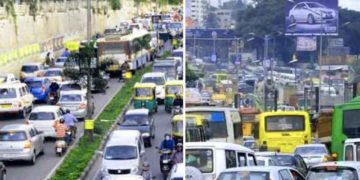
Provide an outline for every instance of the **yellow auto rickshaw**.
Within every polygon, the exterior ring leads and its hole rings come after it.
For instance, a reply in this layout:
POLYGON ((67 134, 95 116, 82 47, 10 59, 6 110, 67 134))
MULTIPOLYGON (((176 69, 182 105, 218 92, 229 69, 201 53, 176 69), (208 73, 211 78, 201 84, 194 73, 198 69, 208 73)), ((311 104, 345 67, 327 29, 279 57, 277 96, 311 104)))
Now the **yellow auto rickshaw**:
POLYGON ((158 108, 158 106, 155 95, 156 94, 155 92, 156 84, 152 83, 136 83, 134 86, 134 107, 135 109, 146 108, 152 113, 157 112, 158 108))
POLYGON ((165 110, 170 113, 173 105, 173 101, 175 98, 176 94, 180 94, 183 99, 184 90, 183 92, 183 81, 175 80, 170 80, 172 81, 168 81, 165 85, 165 100, 164 105, 165 103, 165 110))
POLYGON ((175 115, 172 120, 172 131, 173 139, 175 140, 176 144, 179 143, 183 143, 183 115, 175 115))
POLYGON ((195 114, 186 114, 185 119, 186 117, 186 142, 203 142, 207 140, 207 123, 203 116, 195 114))
POLYGON ((212 94, 211 98, 212 104, 215 104, 217 106, 223 106, 225 105, 226 95, 224 94, 219 93, 215 93, 213 94, 212 94))

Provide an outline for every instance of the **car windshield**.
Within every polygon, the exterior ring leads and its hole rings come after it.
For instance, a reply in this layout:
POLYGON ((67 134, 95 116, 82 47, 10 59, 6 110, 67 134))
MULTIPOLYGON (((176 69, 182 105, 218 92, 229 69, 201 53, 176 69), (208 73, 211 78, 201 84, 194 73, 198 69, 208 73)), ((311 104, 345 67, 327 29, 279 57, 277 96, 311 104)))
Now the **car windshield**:
POLYGON ((27 140, 26 133, 23 131, 1 131, 0 134, 0 141, 22 141, 27 140))
POLYGON ((3 99, 16 98, 16 89, 14 88, 1 88, 0 91, 0 99, 3 99))
POLYGON ((124 126, 136 126, 147 125, 149 124, 149 120, 147 115, 139 114, 132 114, 130 115, 125 115, 124 120, 122 124, 124 126))
POLYGON ((61 71, 53 70, 49 70, 51 71, 46 71, 44 75, 45 76, 49 77, 54 76, 61 76, 62 72, 61 74, 61 71))
POLYGON ((60 100, 60 102, 73 102, 82 101, 82 98, 80 94, 64 94, 66 95, 61 95, 60 100))
POLYGON ((39 70, 38 66, 34 65, 25 65, 27 66, 22 66, 21 71, 24 72, 29 73, 34 72, 38 70, 39 70))
POLYGON ((138 156, 137 150, 136 146, 110 146, 106 148, 104 156, 104 159, 109 160, 127 160, 136 159, 138 156))
POLYGON ((29 117, 29 120, 55 120, 55 114, 51 112, 32 112, 29 117))
POLYGON ((237 171, 235 172, 227 172, 221 173, 218 179, 216 180, 266 180, 270 179, 269 174, 269 172, 260 172, 242 171, 237 171))
POLYGON ((347 167, 331 166, 327 166, 329 167, 321 167, 311 168, 308 174, 308 180, 358 180, 357 170, 347 167))
POLYGON ((25 83, 27 84, 29 88, 33 89, 34 88, 41 88, 42 86, 42 82, 40 81, 29 81, 25 83))
POLYGON ((255 144, 255 142, 253 142, 249 141, 251 142, 246 142, 245 141, 244 146, 250 148, 254 148, 255 144))
POLYGON ((326 8, 324 5, 317 3, 307 3, 310 8, 326 8))
POLYGON ((62 86, 61 84, 60 91, 64 91, 77 90, 81 90, 81 86, 78 84, 63 84, 62 86))
POLYGON ((142 79, 142 83, 155 83, 157 85, 164 85, 165 83, 165 79, 162 77, 145 77, 142 79))
POLYGON ((299 147, 297 148, 296 149, 294 153, 296 154, 303 155, 321 154, 326 154, 327 152, 325 148, 323 147, 299 147))

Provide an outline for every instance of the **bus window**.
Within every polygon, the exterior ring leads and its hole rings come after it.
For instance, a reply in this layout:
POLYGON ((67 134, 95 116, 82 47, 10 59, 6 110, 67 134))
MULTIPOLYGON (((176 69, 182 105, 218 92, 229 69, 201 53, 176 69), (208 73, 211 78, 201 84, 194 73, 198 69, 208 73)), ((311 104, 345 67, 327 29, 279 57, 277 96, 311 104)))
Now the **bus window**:
POLYGON ((360 121, 358 121, 358 118, 360 114, 360 110, 344 110, 343 113, 343 130, 345 135, 349 137, 357 137, 358 135, 358 130, 360 127, 360 121))
POLYGON ((204 118, 208 120, 208 129, 210 129, 211 133, 209 136, 212 138, 227 138, 228 136, 226 121, 224 112, 216 111, 208 111, 198 112, 199 111, 195 112, 187 113, 188 114, 193 114, 202 115, 204 118))
POLYGON ((305 130, 305 124, 304 117, 302 116, 270 116, 265 118, 265 127, 266 131, 270 132, 273 131, 301 131, 305 130))
POLYGON ((246 154, 244 153, 237 153, 239 165, 241 167, 246 166, 246 154))
POLYGON ((347 145, 345 149, 345 161, 353 161, 353 149, 352 145, 347 145))
POLYGON ((226 164, 226 168, 229 168, 236 167, 236 156, 235 151, 231 150, 225 150, 226 164))

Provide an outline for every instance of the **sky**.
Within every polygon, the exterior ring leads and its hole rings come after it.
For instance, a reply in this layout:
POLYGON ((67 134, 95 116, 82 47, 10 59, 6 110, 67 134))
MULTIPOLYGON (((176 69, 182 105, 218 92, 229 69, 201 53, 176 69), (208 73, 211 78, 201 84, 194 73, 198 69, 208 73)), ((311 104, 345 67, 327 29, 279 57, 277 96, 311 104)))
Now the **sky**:
MULTIPOLYGON (((360 11, 360 0, 338 0, 339 2, 339 6, 353 10, 360 11)), ((218 6, 218 4, 219 0, 209 0, 211 4, 212 5, 216 7, 218 6)), ((230 1, 228 0, 222 0, 220 1, 225 2, 230 1)), ((251 2, 251 0, 246 0, 247 2, 251 2)))

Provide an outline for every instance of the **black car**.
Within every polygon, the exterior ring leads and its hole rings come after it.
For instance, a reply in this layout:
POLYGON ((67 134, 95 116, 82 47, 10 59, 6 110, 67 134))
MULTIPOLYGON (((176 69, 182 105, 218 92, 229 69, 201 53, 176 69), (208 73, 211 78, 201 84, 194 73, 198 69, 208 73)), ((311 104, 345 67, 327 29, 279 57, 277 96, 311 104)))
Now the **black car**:
POLYGON ((6 170, 5 166, 1 161, 0 164, 0 180, 5 180, 6 178, 6 170))

